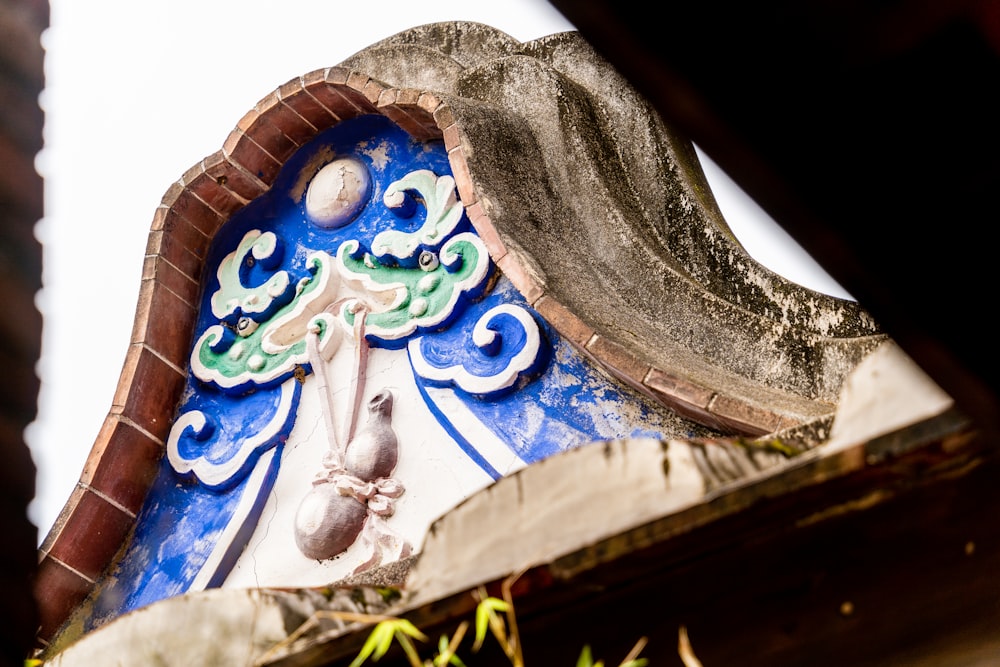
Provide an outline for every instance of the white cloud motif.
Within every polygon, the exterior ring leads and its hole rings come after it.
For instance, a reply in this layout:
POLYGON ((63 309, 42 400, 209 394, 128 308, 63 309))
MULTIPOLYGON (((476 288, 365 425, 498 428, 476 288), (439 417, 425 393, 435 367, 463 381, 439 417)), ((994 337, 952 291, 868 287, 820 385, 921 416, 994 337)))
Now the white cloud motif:
POLYGON ((196 440, 202 440, 211 435, 213 430, 202 410, 193 410, 185 413, 176 420, 169 434, 166 449, 169 462, 176 472, 183 474, 192 473, 203 486, 212 489, 224 489, 247 473, 250 458, 274 447, 296 404, 295 378, 291 378, 281 385, 279 401, 275 415, 258 433, 243 440, 237 452, 233 456, 215 463, 203 455, 192 459, 184 458, 180 452, 179 441, 188 429, 196 440))
POLYGON ((429 381, 441 384, 451 384, 471 394, 487 395, 512 387, 520 374, 536 365, 541 349, 541 336, 537 323, 526 309, 512 304, 504 304, 493 307, 483 314, 473 329, 472 342, 481 354, 496 358, 502 345, 501 334, 488 327, 498 315, 509 315, 523 328, 524 344, 499 370, 489 375, 480 375, 472 373, 461 363, 440 367, 429 362, 420 347, 424 337, 411 340, 408 346, 412 367, 417 375, 429 381))

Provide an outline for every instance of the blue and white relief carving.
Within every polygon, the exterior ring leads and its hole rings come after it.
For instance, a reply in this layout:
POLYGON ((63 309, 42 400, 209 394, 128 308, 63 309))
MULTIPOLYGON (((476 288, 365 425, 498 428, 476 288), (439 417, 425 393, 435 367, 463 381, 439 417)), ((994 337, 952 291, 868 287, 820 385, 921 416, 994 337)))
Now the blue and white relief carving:
POLYGON ((495 267, 464 212, 441 142, 417 142, 382 116, 364 116, 322 133, 287 162, 273 188, 236 214, 216 236, 208 258, 186 389, 167 443, 167 453, 116 579, 102 590, 97 607, 115 615, 183 591, 218 586, 317 586, 418 552, 430 523, 468 496, 505 475, 555 453, 599 439, 662 435, 661 413, 593 367, 539 317, 495 267))

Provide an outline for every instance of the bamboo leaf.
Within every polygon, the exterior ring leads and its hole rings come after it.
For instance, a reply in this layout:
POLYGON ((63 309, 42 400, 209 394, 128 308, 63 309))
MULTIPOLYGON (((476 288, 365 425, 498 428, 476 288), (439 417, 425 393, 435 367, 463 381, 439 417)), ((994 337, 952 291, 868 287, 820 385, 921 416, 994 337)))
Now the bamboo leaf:
POLYGON ((577 661, 576 667, 598 667, 594 665, 590 646, 585 644, 577 661))
POLYGON ((410 638, 407 635, 397 632, 396 637, 397 640, 403 649, 412 667, 423 667, 418 653, 410 638))
POLYGON ((376 638, 376 645, 372 657, 373 661, 378 661, 381 657, 385 655, 391 645, 392 640, 395 635, 395 621, 383 621, 378 624, 372 633, 376 638))
POLYGON ((417 639, 424 642, 428 642, 428 638, 414 625, 408 619, 396 619, 388 622, 394 625, 394 631, 406 636, 417 639))
POLYGON ((409 636, 426 642, 426 636, 409 621, 405 619, 390 618, 376 624, 359 653, 349 667, 359 667, 370 657, 373 661, 377 661, 386 654, 390 647, 393 639, 398 636, 401 644, 406 651, 409 636))
POLYGON ((486 597, 479 602, 476 609, 476 617, 475 640, 473 648, 474 653, 480 649, 485 638, 487 629, 491 629, 501 643, 506 644, 503 621, 498 613, 506 613, 511 606, 503 600, 493 597, 486 597))
POLYGON ((466 667, 463 661, 454 652, 453 642, 449 642, 447 636, 442 635, 439 640, 438 650, 439 654, 435 657, 433 663, 434 667, 444 667, 447 665, 453 665, 456 667, 466 667))
POLYGON ((352 662, 350 667, 360 667, 374 652, 381 638, 381 634, 382 623, 378 623, 373 629, 358 654, 352 662))

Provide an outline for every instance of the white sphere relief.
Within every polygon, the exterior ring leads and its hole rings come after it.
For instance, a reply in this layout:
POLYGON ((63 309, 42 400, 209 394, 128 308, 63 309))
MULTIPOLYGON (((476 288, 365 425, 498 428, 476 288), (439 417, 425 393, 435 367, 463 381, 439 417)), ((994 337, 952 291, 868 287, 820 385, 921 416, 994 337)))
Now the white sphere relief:
POLYGON ((323 167, 312 180, 307 189, 305 205, 307 216, 316 225, 326 228, 338 228, 351 222, 365 206, 370 192, 370 177, 367 168, 361 161, 354 158, 338 158, 323 167))

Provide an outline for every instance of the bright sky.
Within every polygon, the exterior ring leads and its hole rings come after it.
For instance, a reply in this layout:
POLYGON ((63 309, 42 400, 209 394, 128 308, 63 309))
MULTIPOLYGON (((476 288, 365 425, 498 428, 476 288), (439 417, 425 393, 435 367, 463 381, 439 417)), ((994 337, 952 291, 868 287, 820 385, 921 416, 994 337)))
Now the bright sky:
MULTIPOLYGON (((174 0, 166 4, 127 0, 51 0, 51 26, 44 36, 47 87, 40 100, 46 115, 45 147, 36 160, 45 181, 45 216, 36 229, 44 251, 43 290, 36 299, 44 317, 39 415, 25 433, 38 470, 37 496, 29 511, 42 541, 72 491, 112 401, 131 333, 146 239, 154 211, 166 189, 194 164, 218 150, 236 123, 257 101, 293 77, 335 64, 372 43, 410 27, 439 21, 468 20, 489 24, 523 41, 573 28, 544 0, 507 0, 487 3, 464 0, 365 0, 357 3, 331 0, 174 0)), ((708 163, 705 167, 729 224, 759 262, 809 287, 839 296, 848 296, 715 167, 708 163)))

